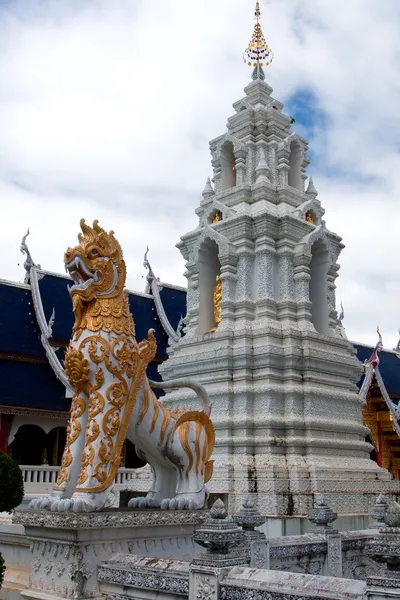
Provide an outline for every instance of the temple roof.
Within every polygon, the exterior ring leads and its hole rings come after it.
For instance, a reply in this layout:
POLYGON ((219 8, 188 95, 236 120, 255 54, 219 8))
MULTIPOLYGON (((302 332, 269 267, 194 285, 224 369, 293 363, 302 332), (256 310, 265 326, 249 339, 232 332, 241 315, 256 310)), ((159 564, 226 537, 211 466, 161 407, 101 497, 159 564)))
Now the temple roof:
MULTIPOLYGON (((30 285, 0 280, 0 304, 2 311, 0 326, 0 366, 1 388, 0 406, 9 406, 40 410, 61 411, 69 411, 70 399, 66 397, 66 389, 57 378, 48 360, 40 338, 41 334, 34 310, 30 285)), ((54 308, 55 319, 52 329, 51 345, 55 350, 59 360, 63 360, 64 350, 69 341, 74 320, 71 303, 67 287, 71 280, 66 276, 40 271, 39 287, 45 318, 48 323, 54 308)), ((160 322, 152 295, 128 291, 129 305, 135 320, 137 341, 146 337, 150 328, 155 329, 157 341, 157 360, 149 365, 148 374, 151 379, 158 380, 157 363, 167 358, 168 336, 160 322)), ((158 281, 157 287, 164 310, 172 326, 176 328, 182 315, 186 313, 186 293, 184 289, 172 286, 158 281)))
MULTIPOLYGON (((65 397, 65 388, 55 375, 49 363, 40 339, 40 330, 36 319, 29 285, 0 280, 0 305, 2 309, 0 344, 0 360, 1 394, 0 405, 5 406, 55 411, 65 411, 69 409, 70 400, 65 397)), ((67 286, 71 280, 67 277, 40 270, 39 288, 46 320, 49 321, 54 307, 55 311, 55 319, 52 329, 51 345, 56 351, 57 357, 62 360, 65 348, 70 338, 73 322, 73 315, 67 286)), ((157 340, 157 360, 149 366, 148 374, 151 379, 158 380, 157 363, 167 359, 168 336, 159 318, 160 305, 156 306, 155 298, 153 294, 132 292, 128 290, 130 308, 135 320, 137 340, 145 338, 150 328, 155 329, 157 340)), ((171 327, 176 331, 182 316, 186 315, 186 291, 182 288, 152 280, 153 285, 156 284, 163 311, 171 327)), ((379 371, 387 391, 393 398, 400 397, 400 363, 395 351, 379 350, 379 371)), ((371 357, 375 346, 353 343, 358 359, 363 363, 371 357)), ((357 385, 361 388, 365 375, 363 375, 357 385)))
MULTIPOLYGON (((400 361, 395 352, 387 350, 381 350, 379 353, 380 364, 379 362, 379 369, 386 389, 389 394, 400 397, 400 361)), ((358 359, 363 363, 370 358, 374 346, 369 346, 361 344, 354 344, 357 354, 358 359)), ((363 375, 358 384, 360 388, 364 379, 365 375, 363 375)))

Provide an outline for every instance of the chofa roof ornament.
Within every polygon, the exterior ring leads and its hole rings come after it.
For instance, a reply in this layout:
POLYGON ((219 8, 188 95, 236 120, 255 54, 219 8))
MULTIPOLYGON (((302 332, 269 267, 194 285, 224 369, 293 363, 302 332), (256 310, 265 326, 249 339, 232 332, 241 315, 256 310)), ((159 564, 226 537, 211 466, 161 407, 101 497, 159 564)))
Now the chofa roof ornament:
POLYGON ((22 239, 20 249, 22 254, 26 255, 26 259, 24 263, 25 273, 25 283, 29 283, 31 292, 35 315, 41 334, 40 339, 47 356, 49 363, 57 377, 65 387, 68 392, 72 391, 68 380, 64 372, 63 366, 57 356, 55 348, 51 345, 52 330, 55 320, 55 311, 54 307, 50 317, 49 322, 47 322, 41 297, 39 283, 41 265, 35 264, 26 243, 26 239, 30 232, 28 228, 27 234, 22 239))
POLYGON ((395 352, 397 357, 400 358, 400 328, 399 331, 399 339, 395 348, 394 347, 394 352, 395 352))
POLYGON ((366 359, 364 363, 366 365, 371 365, 375 368, 379 366, 380 361, 378 353, 383 349, 382 337, 379 330, 379 325, 377 328, 377 333, 379 337, 378 341, 369 359, 366 359))
POLYGON ((24 283, 28 284, 30 281, 30 274, 32 267, 36 267, 41 270, 40 264, 36 265, 33 260, 28 247, 26 243, 26 238, 30 235, 30 231, 28 227, 27 233, 23 237, 21 241, 20 249, 21 253, 26 256, 24 263, 25 275, 24 279, 24 283))
POLYGON ((147 247, 144 257, 143 265, 148 271, 146 279, 147 280, 145 292, 150 293, 153 297, 157 314, 164 329, 171 341, 175 343, 179 341, 182 336, 182 332, 183 322, 179 322, 177 331, 174 330, 167 316, 162 303, 159 290, 159 278, 156 278, 148 259, 149 247, 147 247))
POLYGON ((378 336, 378 340, 373 351, 372 352, 370 357, 364 361, 365 371, 364 381, 363 382, 359 394, 360 397, 365 403, 374 375, 377 382, 383 398, 393 418, 393 425, 398 436, 400 437, 400 428, 398 407, 394 404, 387 391, 379 368, 380 360, 379 353, 383 348, 382 337, 379 330, 379 325, 377 329, 378 336))
POLYGON ((337 320, 339 333, 342 338, 348 340, 347 336, 343 322, 345 314, 344 315, 344 310, 342 302, 340 304, 341 310, 339 315, 338 316, 337 320))
POLYGON ((263 66, 269 66, 272 61, 274 56, 272 51, 266 41, 261 27, 260 20, 261 14, 259 2, 256 2, 255 17, 255 23, 253 35, 250 42, 243 55, 244 62, 253 67, 252 79, 255 80, 260 79, 265 81, 265 74, 263 70, 263 66))

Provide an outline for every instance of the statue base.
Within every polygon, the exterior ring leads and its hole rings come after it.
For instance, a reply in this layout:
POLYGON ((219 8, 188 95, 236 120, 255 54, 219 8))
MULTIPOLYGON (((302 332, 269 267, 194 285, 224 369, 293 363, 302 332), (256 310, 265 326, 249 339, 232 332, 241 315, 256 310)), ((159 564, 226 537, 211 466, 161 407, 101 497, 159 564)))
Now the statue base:
POLYGON ((97 582, 97 567, 115 553, 120 553, 190 561, 193 557, 201 553, 201 549, 192 542, 193 528, 204 520, 206 511, 166 511, 146 509, 136 510, 113 509, 108 511, 93 513, 56 513, 38 510, 16 511, 12 522, 24 526, 26 537, 30 540, 31 566, 28 588, 21 591, 21 596, 28 599, 97 598, 101 596, 97 582))

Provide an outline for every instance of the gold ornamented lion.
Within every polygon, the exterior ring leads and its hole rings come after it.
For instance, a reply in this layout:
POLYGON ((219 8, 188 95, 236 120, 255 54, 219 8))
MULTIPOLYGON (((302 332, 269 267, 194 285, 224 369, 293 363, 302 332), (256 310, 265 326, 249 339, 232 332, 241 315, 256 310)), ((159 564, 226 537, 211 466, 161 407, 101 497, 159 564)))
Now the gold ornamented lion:
POLYGON ((205 484, 211 477, 213 463, 210 459, 215 443, 214 427, 210 419, 210 405, 204 388, 190 380, 175 380, 155 386, 164 388, 189 387, 195 391, 202 404, 202 411, 170 411, 158 401, 151 389, 145 370, 156 354, 156 342, 153 330, 149 330, 148 339, 138 343, 135 338, 134 322, 129 310, 127 294, 124 290, 126 275, 126 269, 121 248, 112 231, 108 233, 99 226, 96 220, 90 228, 82 218, 78 245, 66 251, 64 258, 66 269, 75 283, 69 288, 75 319, 71 340, 65 356, 65 372, 74 391, 67 431, 67 440, 56 486, 51 495, 32 501, 31 507, 61 511, 98 511, 105 506, 119 466, 122 446, 126 438, 134 444, 140 457, 148 461, 153 473, 153 484, 146 497, 131 499, 130 507, 160 507, 164 509, 202 509, 208 492, 205 484))

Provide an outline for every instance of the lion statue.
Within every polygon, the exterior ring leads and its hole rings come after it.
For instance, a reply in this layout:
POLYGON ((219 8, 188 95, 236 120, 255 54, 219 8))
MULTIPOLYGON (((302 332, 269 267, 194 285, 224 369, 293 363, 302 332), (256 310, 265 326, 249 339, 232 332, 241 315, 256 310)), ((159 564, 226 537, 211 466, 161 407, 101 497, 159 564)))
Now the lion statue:
POLYGON ((149 463, 153 474, 153 483, 146 497, 134 498, 129 502, 130 507, 172 509, 202 509, 208 493, 205 484, 211 477, 213 463, 210 459, 215 443, 214 428, 209 416, 211 407, 203 387, 190 380, 178 380, 157 384, 147 380, 146 369, 156 354, 156 342, 153 329, 148 332, 148 339, 137 344, 133 319, 129 309, 127 294, 124 290, 126 269, 121 248, 112 231, 108 233, 100 227, 96 220, 90 228, 82 218, 80 225, 83 232, 78 236, 79 244, 65 252, 65 266, 74 283, 69 289, 75 317, 71 340, 65 355, 65 371, 74 392, 67 431, 67 438, 56 486, 50 495, 31 501, 31 507, 59 511, 98 511, 105 507, 119 467, 121 451, 126 437, 134 444, 138 455, 149 463), (165 388, 189 387, 195 391, 202 405, 202 410, 196 411, 168 410, 156 397, 150 386, 165 388))

